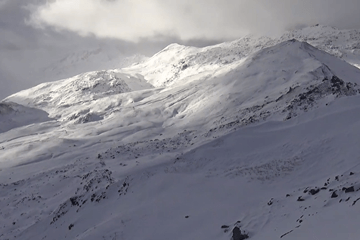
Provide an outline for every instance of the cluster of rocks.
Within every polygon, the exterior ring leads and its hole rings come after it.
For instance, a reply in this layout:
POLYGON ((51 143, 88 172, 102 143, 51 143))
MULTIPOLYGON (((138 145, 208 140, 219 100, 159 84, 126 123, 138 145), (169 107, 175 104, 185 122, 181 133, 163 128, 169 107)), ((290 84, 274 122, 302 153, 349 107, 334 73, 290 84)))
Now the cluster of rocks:
MULTIPOLYGON (((325 77, 320 84, 314 85, 307 87, 305 92, 298 94, 285 108, 282 112, 288 113, 285 119, 287 120, 297 116, 299 111, 304 112, 302 111, 307 111, 317 105, 317 100, 321 99, 327 96, 332 95, 336 98, 346 96, 352 96, 360 93, 360 91, 356 83, 345 82, 336 76, 334 74, 330 79, 325 77)), ((290 89, 288 93, 290 93, 290 89)))
POLYGON ((102 159, 112 159, 121 158, 122 161, 127 160, 131 160, 135 159, 152 154, 161 154, 171 152, 173 152, 184 149, 194 144, 193 141, 194 139, 198 138, 197 134, 195 130, 185 130, 179 133, 172 137, 162 138, 161 133, 159 137, 151 140, 138 141, 124 144, 111 148, 102 153, 99 153, 97 158, 102 159))
MULTIPOLYGON (((333 181, 338 182, 341 184, 339 184, 335 184, 338 185, 334 188, 329 187, 331 183, 331 179, 329 177, 322 187, 306 188, 303 191, 303 193, 307 193, 310 195, 315 195, 319 193, 320 191, 324 191, 326 190, 331 193, 330 195, 330 199, 334 199, 339 197, 340 196, 342 192, 346 194, 356 192, 360 190, 360 185, 355 182, 351 183, 346 182, 346 184, 350 184, 348 185, 342 184, 340 182, 342 177, 343 179, 344 175, 339 175, 335 176, 333 181)), ((342 198, 338 201, 340 202, 348 202, 351 198, 351 196, 348 196, 343 199, 342 198)), ((299 196, 297 200, 298 201, 305 201, 304 197, 303 196, 299 196)), ((353 176, 354 174, 355 173, 351 172, 350 171, 349 176, 353 176)), ((352 205, 356 205, 354 204, 358 201, 354 201, 352 205)))

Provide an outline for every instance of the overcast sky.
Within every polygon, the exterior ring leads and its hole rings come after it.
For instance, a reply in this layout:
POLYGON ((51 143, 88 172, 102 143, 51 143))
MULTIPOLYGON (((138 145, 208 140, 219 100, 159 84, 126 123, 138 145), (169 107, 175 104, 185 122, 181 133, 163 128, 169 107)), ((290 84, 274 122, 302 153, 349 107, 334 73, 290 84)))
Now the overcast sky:
MULTIPOLYGON (((355 0, 0 0, 0 99, 19 90, 30 87, 44 80, 33 74, 38 69, 49 63, 61 58, 66 54, 83 49, 93 49, 100 44, 114 45, 122 55, 131 55, 137 53, 151 55, 173 42, 198 46, 203 46, 238 38, 246 34, 251 33, 266 35, 278 35, 289 29, 310 25, 318 23, 343 28, 360 28, 360 0, 355 0)), ((48 76, 49 81, 55 80, 48 76)))

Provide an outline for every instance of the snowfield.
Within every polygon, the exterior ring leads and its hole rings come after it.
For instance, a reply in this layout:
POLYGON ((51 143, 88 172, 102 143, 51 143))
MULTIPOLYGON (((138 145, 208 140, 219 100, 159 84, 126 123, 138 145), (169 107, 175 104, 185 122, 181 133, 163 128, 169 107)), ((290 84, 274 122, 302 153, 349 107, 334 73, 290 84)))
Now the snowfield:
MULTIPOLYGON (((332 39, 333 32, 322 26, 313 26, 322 29, 324 33, 307 28, 293 34, 308 35, 308 43, 292 39, 245 38, 232 42, 204 48, 187 47, 173 44, 142 63, 126 68, 83 73, 68 79, 42 84, 9 96, 0 103, 0 239, 84 239, 88 240, 153 239, 209 239, 238 240, 247 238, 257 240, 267 239, 352 240, 360 236, 359 222, 360 192, 359 136, 360 124, 360 70, 348 62, 350 55, 337 56, 320 50, 309 43, 320 43, 323 38, 332 39)), ((326 50, 331 45, 321 45, 320 49, 326 50)))

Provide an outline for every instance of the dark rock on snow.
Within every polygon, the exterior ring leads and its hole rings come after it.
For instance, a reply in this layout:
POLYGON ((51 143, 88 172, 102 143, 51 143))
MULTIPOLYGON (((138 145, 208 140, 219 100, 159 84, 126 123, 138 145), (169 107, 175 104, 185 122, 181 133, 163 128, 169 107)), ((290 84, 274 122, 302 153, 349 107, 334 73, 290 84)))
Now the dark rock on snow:
POLYGON ((345 193, 354 192, 355 190, 353 186, 347 188, 345 187, 344 189, 345 193))
POLYGON ((248 238, 250 237, 246 234, 242 234, 240 228, 238 227, 234 227, 233 231, 231 232, 233 233, 232 240, 243 240, 248 238))
POLYGON ((312 195, 314 195, 318 193, 319 191, 320 193, 320 189, 312 189, 308 192, 312 195))
POLYGON ((303 196, 299 196, 297 200, 298 201, 306 201, 301 197, 303 196))
POLYGON ((331 198, 337 198, 338 196, 336 193, 336 191, 334 191, 331 196, 331 198))

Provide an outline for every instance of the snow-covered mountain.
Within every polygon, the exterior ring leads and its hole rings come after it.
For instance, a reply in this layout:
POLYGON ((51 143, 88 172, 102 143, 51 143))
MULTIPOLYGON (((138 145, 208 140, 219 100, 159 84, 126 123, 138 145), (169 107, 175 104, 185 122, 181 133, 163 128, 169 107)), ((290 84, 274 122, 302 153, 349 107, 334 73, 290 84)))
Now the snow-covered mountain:
POLYGON ((0 105, 0 133, 5 132, 14 128, 17 128, 25 125, 26 126, 30 124, 35 123, 49 121, 50 119, 47 112, 34 108, 25 107, 21 105, 15 103, 9 102, 2 102, 0 105))
POLYGON ((36 49, 24 51, 2 51, 0 62, 0 78, 3 86, 0 90, 0 97, 1 99, 17 91, 31 87, 40 83, 54 81, 71 77, 75 75, 90 71, 98 71, 106 69, 120 68, 130 66, 142 62, 148 58, 141 55, 127 56, 114 44, 84 44, 84 46, 75 46, 66 48, 61 51, 52 48, 46 49, 36 49), (51 58, 49 61, 49 54, 51 58))
POLYGON ((8 97, 0 104, 0 117, 11 123, 22 118, 21 124, 15 125, 7 124, 0 136, 0 239, 200 239, 295 239, 356 239, 360 232, 357 226, 359 203, 360 175, 358 143, 360 139, 359 134, 360 70, 342 59, 295 39, 282 41, 266 38, 247 37, 237 41, 204 48, 188 47, 172 44, 143 63, 123 69, 84 73, 68 79, 43 84, 8 97))
POLYGON ((222 71, 224 67, 240 60, 244 60, 247 56, 267 47, 273 46, 282 42, 294 39, 306 42, 317 48, 340 58, 355 66, 360 66, 360 51, 359 46, 360 34, 360 30, 341 30, 331 27, 317 25, 287 32, 278 38, 250 35, 237 40, 203 48, 199 48, 183 46, 176 44, 172 44, 153 56, 149 60, 129 68, 130 72, 140 73, 144 76, 155 86, 168 86, 179 83, 176 82, 181 78, 181 84, 187 81, 191 81, 198 78, 200 73, 202 77, 211 76, 218 70, 222 71))
POLYGON ((333 27, 318 25, 314 25, 316 26, 306 27, 298 30, 290 31, 284 34, 279 40, 281 41, 291 39, 296 39, 300 41, 305 41, 318 48, 329 53, 345 60, 353 65, 360 66, 360 30, 356 29, 350 30, 341 30, 333 27))

